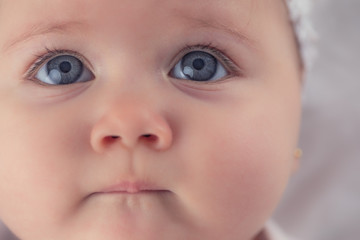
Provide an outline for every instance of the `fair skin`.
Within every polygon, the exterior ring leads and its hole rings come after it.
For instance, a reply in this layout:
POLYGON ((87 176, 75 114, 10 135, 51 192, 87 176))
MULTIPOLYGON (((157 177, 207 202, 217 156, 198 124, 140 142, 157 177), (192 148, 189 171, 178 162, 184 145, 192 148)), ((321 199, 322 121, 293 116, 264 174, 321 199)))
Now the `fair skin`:
POLYGON ((62 239, 153 240, 246 240, 255 239, 276 206, 296 164, 293 153, 297 143, 300 113, 301 80, 296 48, 284 3, 280 1, 252 0, 199 0, 193 1, 161 0, 75 0, 69 1, 51 0, 1 0, 0 5, 0 133, 0 218, 22 240, 62 239), (216 80, 180 79, 173 68, 186 54, 197 51, 210 53, 225 70, 216 80), (59 85, 46 83, 37 73, 54 58, 67 55, 74 56, 82 62, 87 74, 83 81, 59 85), (32 67, 38 58, 46 54, 50 56, 38 66, 32 67))

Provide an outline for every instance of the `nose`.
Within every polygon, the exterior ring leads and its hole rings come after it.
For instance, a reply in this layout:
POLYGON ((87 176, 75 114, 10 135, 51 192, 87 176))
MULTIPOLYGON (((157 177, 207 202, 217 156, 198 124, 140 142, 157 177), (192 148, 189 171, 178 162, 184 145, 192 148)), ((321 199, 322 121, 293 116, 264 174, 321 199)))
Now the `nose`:
POLYGON ((148 106, 146 103, 126 101, 121 104, 114 104, 106 110, 94 125, 91 132, 91 145, 95 152, 101 153, 114 146, 122 147, 128 149, 133 149, 140 145, 142 145, 157 151, 166 151, 172 144, 173 137, 172 130, 164 114, 148 106))

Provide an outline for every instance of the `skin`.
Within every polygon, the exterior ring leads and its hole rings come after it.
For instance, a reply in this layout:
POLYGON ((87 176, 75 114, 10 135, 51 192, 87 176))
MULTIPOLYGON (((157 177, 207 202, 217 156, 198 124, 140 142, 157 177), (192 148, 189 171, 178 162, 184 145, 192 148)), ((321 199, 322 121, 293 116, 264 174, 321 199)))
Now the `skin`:
POLYGON ((180 1, 140 0, 136 1, 94 0, 53 1, 37 0, 2 0, 0 6, 0 133, 0 216, 7 226, 22 240, 56 239, 189 240, 240 240, 255 239, 276 206, 297 163, 293 155, 297 143, 300 113, 301 72, 296 46, 283 1, 249 0, 217 0, 180 1), (47 47, 75 51, 83 57, 84 63, 94 75, 93 81, 57 86, 47 86, 23 76, 40 55, 45 54, 47 47), (188 45, 210 44, 217 48, 233 62, 235 70, 219 80, 205 83, 175 79, 169 72, 182 57, 181 50, 188 45), (108 187, 125 181, 130 182, 142 181, 164 191, 107 194, 102 191, 108 187), (61 24, 49 29, 43 26, 61 24))

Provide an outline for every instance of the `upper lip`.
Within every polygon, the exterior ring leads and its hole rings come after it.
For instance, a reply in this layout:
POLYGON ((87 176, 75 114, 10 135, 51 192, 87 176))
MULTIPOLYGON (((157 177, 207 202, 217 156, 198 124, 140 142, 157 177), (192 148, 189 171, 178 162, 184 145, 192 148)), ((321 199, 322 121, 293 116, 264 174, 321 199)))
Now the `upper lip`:
POLYGON ((155 184, 143 181, 122 181, 122 182, 106 187, 99 192, 97 193, 134 193, 147 192, 152 191, 150 192, 159 191, 167 191, 167 190, 156 185, 155 184))

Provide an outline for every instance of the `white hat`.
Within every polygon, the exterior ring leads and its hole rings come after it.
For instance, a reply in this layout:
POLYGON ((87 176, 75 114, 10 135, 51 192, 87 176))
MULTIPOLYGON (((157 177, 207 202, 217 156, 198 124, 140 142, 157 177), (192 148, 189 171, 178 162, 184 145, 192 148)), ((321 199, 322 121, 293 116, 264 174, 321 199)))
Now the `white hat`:
POLYGON ((305 69, 305 70, 309 69, 312 65, 315 57, 316 56, 316 52, 314 44, 317 37, 310 20, 310 14, 313 4, 313 0, 286 0, 288 7, 291 19, 293 23, 300 47, 301 54, 305 69))

